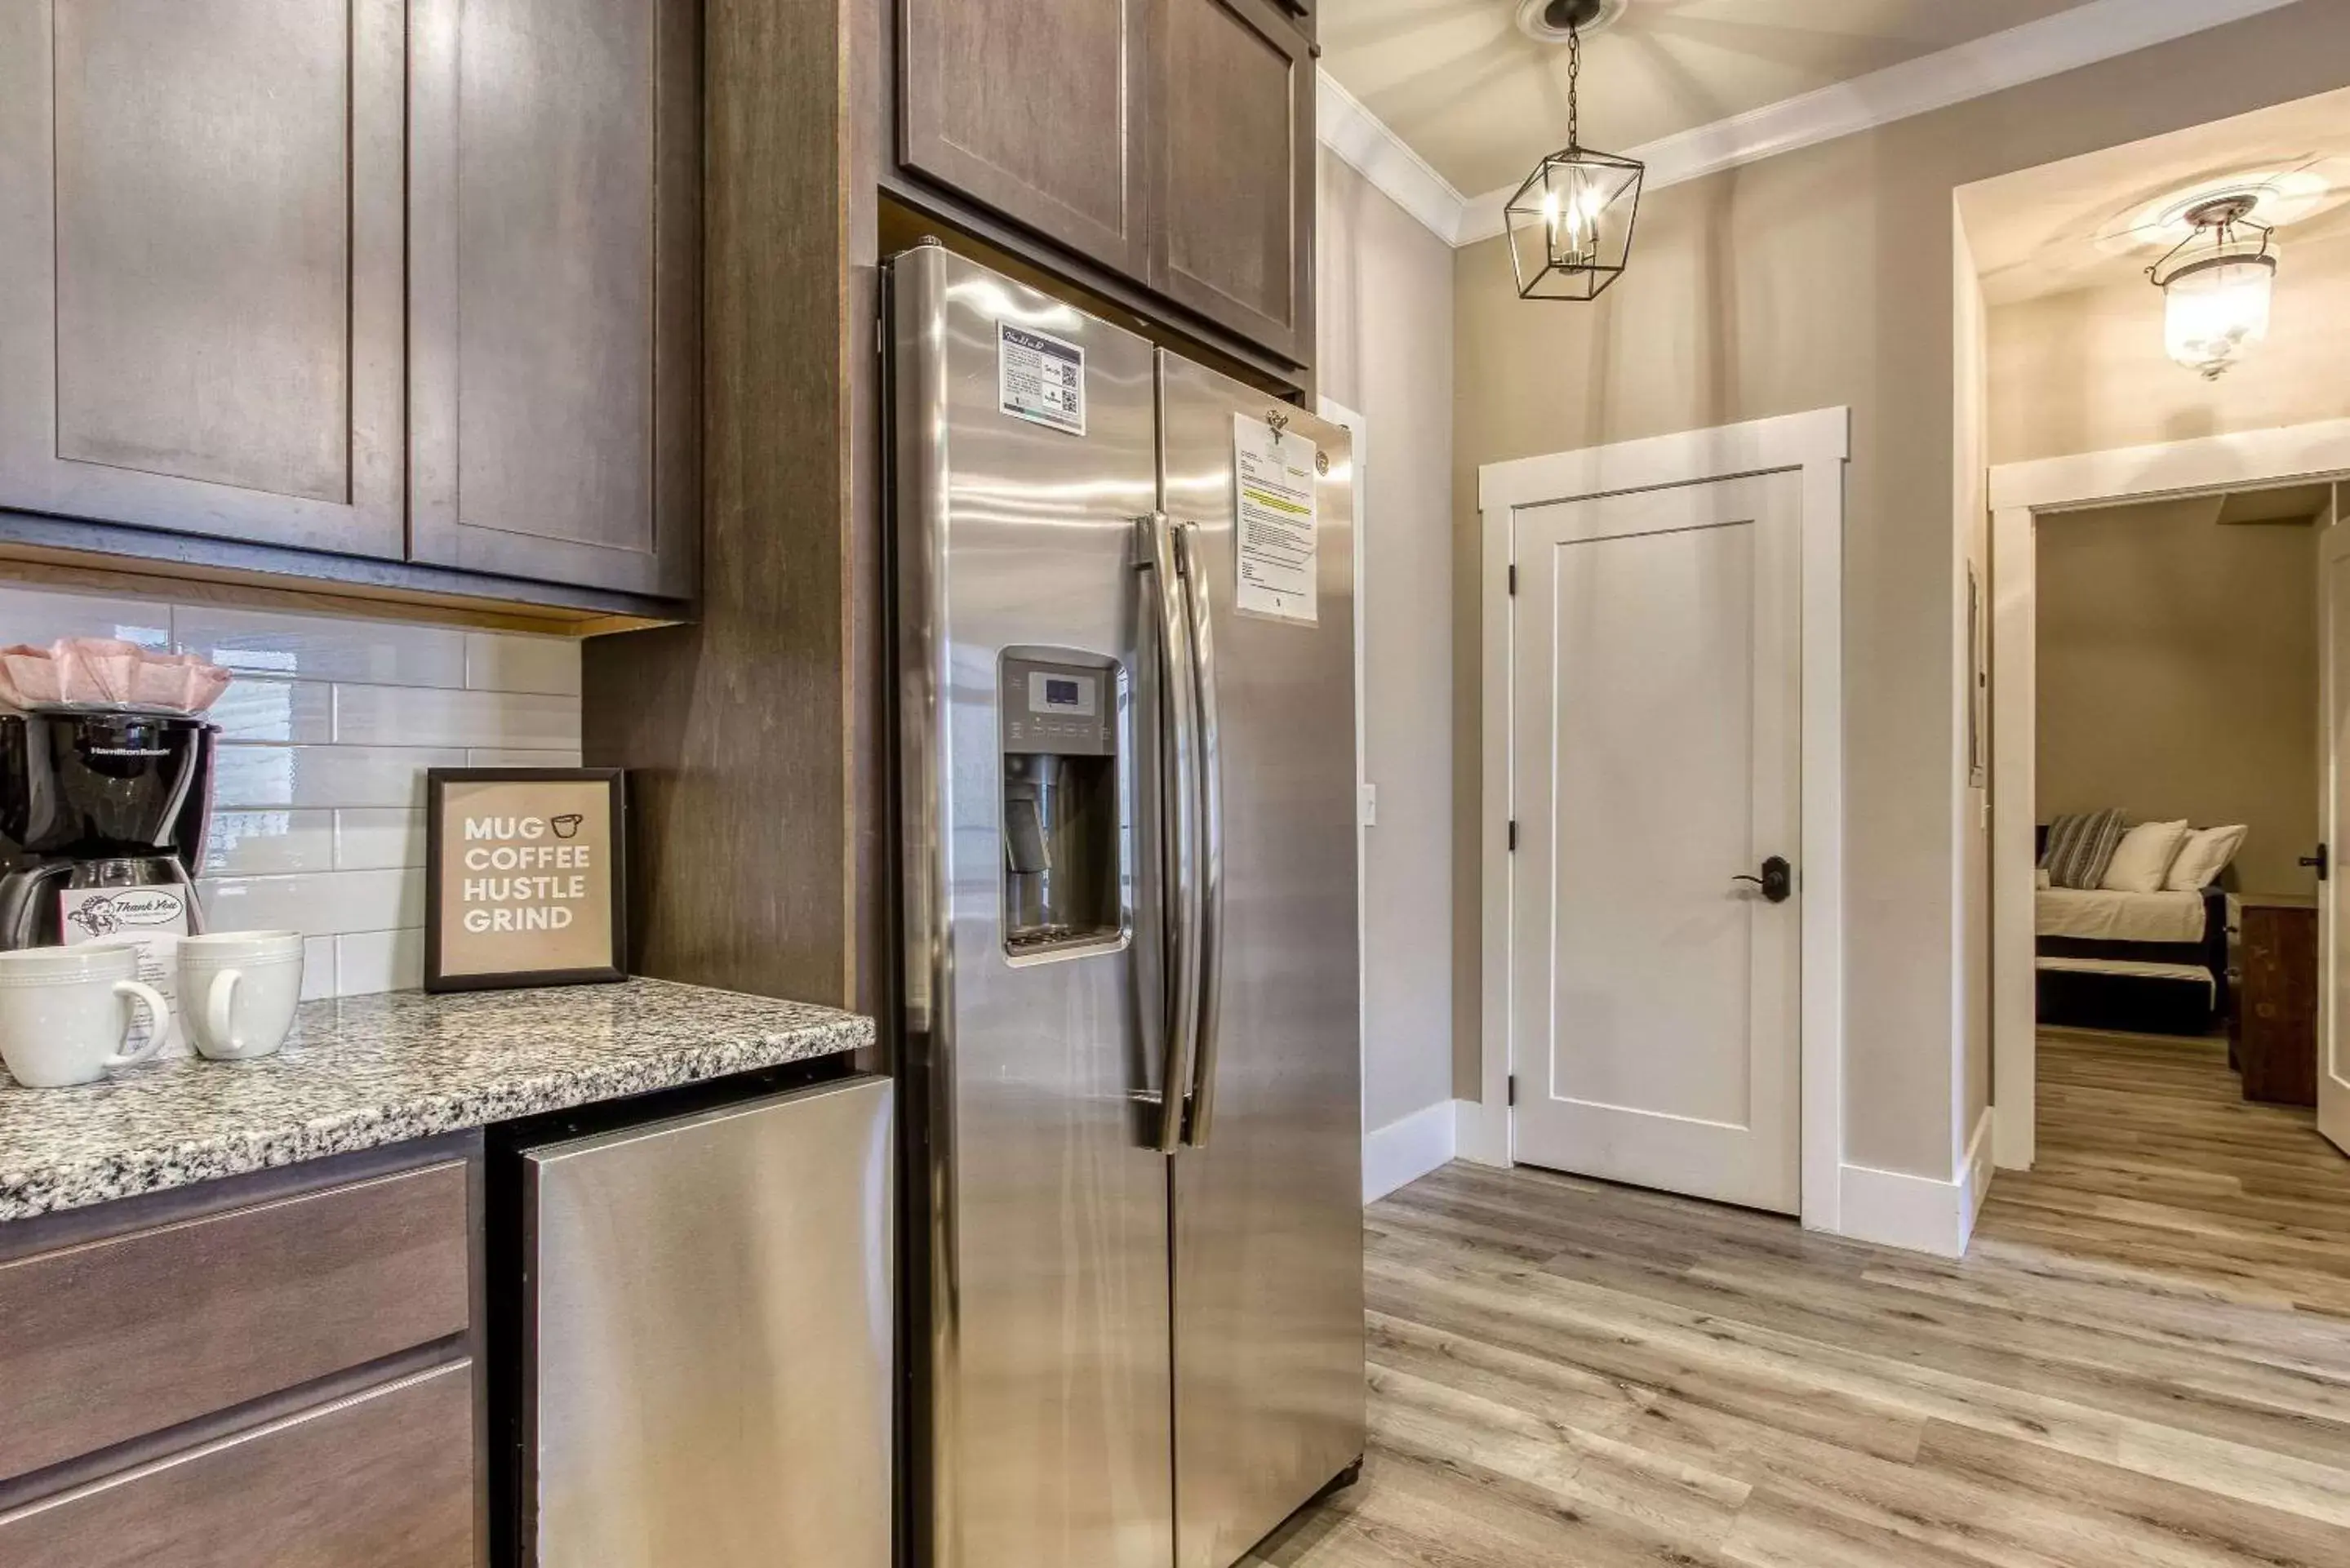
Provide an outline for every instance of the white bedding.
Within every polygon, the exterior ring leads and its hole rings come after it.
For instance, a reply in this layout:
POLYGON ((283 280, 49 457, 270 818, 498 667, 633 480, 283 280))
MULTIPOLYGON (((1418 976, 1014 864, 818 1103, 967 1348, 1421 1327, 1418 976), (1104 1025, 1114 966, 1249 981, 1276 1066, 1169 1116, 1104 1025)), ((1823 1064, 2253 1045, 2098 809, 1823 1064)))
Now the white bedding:
POLYGON ((2051 888, 2039 889, 2036 894, 2036 927, 2038 935, 2086 940, 2164 943, 2192 943, 2203 940, 2206 924, 2202 894, 2189 891, 2126 892, 2109 889, 2051 888))

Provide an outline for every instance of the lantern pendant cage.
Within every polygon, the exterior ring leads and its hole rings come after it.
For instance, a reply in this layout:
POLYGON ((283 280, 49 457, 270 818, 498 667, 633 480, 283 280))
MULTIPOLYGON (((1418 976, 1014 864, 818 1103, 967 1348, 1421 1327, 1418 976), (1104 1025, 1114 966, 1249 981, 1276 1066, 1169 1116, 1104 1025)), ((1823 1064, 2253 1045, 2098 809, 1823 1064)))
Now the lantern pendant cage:
POLYGON ((1585 148, 1580 144, 1578 106, 1581 27, 1586 13, 1597 14, 1599 0, 1554 0, 1550 9, 1567 34, 1570 57, 1568 93, 1569 135, 1567 147, 1544 157, 1503 209, 1517 289, 1521 298, 1586 301, 1596 298, 1621 275, 1628 263, 1645 169, 1637 160, 1585 148))

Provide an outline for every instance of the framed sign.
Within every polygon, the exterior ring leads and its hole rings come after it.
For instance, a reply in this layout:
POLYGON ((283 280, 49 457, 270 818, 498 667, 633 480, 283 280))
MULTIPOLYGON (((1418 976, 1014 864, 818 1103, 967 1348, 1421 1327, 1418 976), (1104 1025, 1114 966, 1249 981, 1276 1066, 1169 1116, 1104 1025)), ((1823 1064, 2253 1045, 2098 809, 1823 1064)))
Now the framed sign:
POLYGON ((575 768, 449 768, 428 770, 424 990, 443 992, 618 981, 625 978, 624 784, 621 770, 575 768))

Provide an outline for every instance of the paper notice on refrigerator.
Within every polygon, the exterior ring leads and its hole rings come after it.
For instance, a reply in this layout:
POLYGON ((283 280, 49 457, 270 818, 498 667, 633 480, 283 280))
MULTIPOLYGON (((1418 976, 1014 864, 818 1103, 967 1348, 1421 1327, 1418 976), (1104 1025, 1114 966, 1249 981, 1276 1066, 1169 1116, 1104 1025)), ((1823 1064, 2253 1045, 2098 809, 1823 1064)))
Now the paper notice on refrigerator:
POLYGON ((1309 625, 1317 621, 1316 575, 1315 445, 1305 435, 1276 431, 1263 417, 1234 414, 1236 610, 1309 625))
POLYGON ((1082 437, 1086 432, 1085 354, 1082 347, 1043 333, 999 321, 999 405, 1002 412, 1082 437))

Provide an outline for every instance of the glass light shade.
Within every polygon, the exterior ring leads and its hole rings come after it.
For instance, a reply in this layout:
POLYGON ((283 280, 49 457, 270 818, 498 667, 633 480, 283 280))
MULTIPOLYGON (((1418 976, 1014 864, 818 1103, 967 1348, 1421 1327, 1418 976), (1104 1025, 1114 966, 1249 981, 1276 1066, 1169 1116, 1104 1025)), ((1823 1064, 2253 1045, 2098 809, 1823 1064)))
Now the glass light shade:
POLYGON ((1503 209, 1520 296, 1589 300, 1613 284, 1628 261, 1645 168, 1637 161, 1573 147, 1544 159, 1503 209))
POLYGON ((2172 360, 2214 379, 2268 336, 2276 258, 2272 250, 2265 254, 2214 257, 2193 263, 2169 276, 2164 284, 2166 348, 2172 360))

